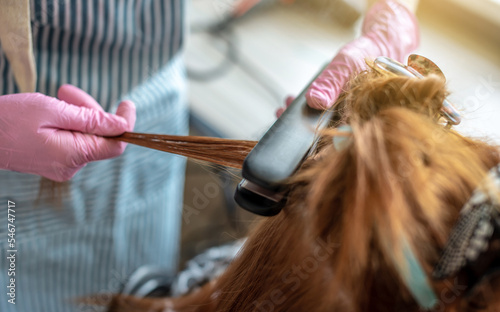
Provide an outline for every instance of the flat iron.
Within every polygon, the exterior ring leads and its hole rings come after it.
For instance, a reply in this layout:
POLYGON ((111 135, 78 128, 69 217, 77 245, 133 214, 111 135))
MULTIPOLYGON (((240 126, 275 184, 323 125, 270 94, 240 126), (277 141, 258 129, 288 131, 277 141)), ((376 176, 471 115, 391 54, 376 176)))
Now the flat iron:
POLYGON ((333 111, 316 110, 308 106, 305 95, 310 85, 323 70, 318 74, 271 127, 244 160, 242 171, 243 180, 238 185, 234 197, 236 202, 244 209, 261 216, 273 216, 279 213, 286 202, 286 189, 283 184, 296 170, 313 149, 318 138, 314 131, 327 127, 334 113, 333 111))
MULTIPOLYGON (((238 185, 235 196, 236 202, 245 209, 256 214, 264 216, 273 216, 280 212, 286 201, 286 190, 283 183, 295 172, 317 141, 315 131, 326 127, 334 115, 335 111, 325 111, 312 109, 307 104, 305 95, 312 81, 267 132, 248 155, 244 161, 242 171, 243 180, 238 185)), ((432 62, 426 58, 418 55, 410 55, 408 62, 411 66, 406 66, 386 57, 377 57, 374 61, 374 69, 389 71, 397 75, 405 76, 413 78, 423 78, 423 74, 416 70, 429 70, 433 73, 440 75, 445 79, 440 69, 432 62)), ((461 119, 460 115, 450 102, 445 99, 440 113, 445 119, 449 126, 459 124, 461 119)))

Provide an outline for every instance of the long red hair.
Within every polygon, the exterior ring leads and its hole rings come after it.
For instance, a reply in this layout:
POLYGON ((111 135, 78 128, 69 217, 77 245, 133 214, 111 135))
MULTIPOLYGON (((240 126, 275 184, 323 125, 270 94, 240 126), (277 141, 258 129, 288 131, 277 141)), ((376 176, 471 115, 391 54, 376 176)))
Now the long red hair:
MULTIPOLYGON (((430 278, 432 270, 458 216, 461 208, 484 178, 489 169, 500 162, 499 148, 482 141, 467 138, 443 125, 439 117, 443 101, 448 94, 441 78, 430 76, 420 80, 369 71, 352 80, 347 91, 338 102, 336 107, 343 117, 340 123, 350 124, 352 134, 339 151, 331 143, 336 131, 325 131, 317 154, 306 161, 296 175, 290 179, 290 193, 286 207, 278 216, 265 219, 253 230, 241 252, 223 275, 200 290, 181 298, 147 299, 115 296, 108 311, 351 311, 418 311, 419 307, 406 287, 396 267, 404 261, 403 244, 409 245, 422 265, 438 297, 456 281, 435 282, 430 278)), ((441 311, 469 311, 467 300, 457 293, 455 301, 440 303, 441 311)), ((485 300, 493 304, 494 297, 485 300)))

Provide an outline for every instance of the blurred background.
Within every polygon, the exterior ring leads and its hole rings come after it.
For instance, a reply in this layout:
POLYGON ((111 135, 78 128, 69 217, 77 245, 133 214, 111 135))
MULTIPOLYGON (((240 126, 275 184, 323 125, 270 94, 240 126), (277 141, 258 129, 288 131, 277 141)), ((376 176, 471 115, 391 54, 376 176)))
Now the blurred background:
MULTIPOLYGON (((191 134, 258 140, 274 122, 276 109, 282 106, 286 96, 299 94, 322 66, 329 62, 342 46, 359 36, 363 13, 373 1, 357 0, 310 0, 264 1, 241 17, 228 23, 220 24, 236 7, 236 0, 187 0, 190 33, 186 48, 186 61, 190 78, 189 100, 191 108, 191 134)), ((464 115, 464 121, 456 129, 465 134, 488 139, 500 144, 500 0, 421 0, 417 13, 421 31, 421 44, 416 52, 434 61, 446 75, 451 94, 450 99, 464 115)), ((187 169, 184 209, 182 255, 184 261, 210 246, 219 245, 243 236, 255 221, 255 217, 236 207, 232 198, 236 184, 240 179, 238 172, 190 162, 187 169)))

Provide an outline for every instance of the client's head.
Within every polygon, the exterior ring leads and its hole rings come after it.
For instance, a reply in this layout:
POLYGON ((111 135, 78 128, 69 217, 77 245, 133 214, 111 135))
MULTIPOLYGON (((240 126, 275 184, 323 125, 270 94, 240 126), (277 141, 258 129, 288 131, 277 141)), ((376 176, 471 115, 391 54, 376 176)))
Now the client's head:
MULTIPOLYGON (((341 120, 334 126, 345 125, 343 132, 333 129, 324 131, 316 154, 305 162, 289 183, 290 189, 286 206, 278 216, 263 220, 250 236, 242 251, 223 276, 200 291, 184 298, 146 301, 140 306, 143 311, 159 311, 163 308, 180 311, 418 311, 430 290, 435 294, 440 311, 471 311, 471 300, 465 297, 464 290, 468 281, 466 275, 437 282, 432 277, 432 272, 464 205, 486 177, 488 170, 500 162, 499 149, 482 141, 466 138, 443 124, 440 111, 447 92, 443 80, 435 75, 420 79, 396 76, 387 73, 370 70, 353 79, 335 107, 341 114, 341 120), (340 136, 345 140, 339 144, 333 144, 340 136)), ((123 298, 114 302, 114 308, 127 305, 131 312, 134 300, 123 298)), ((486 304, 494 302, 492 297, 483 299, 486 304)))
POLYGON ((427 292, 414 282, 420 278, 413 262, 420 264, 423 277, 436 295, 439 308, 445 304, 450 309, 459 305, 467 282, 464 278, 441 281, 434 281, 431 274, 460 211, 473 192, 486 178, 488 171, 499 163, 499 149, 481 141, 466 138, 445 126, 441 117, 442 104, 447 94, 443 80, 437 76, 415 79, 371 71, 363 74, 351 81, 350 87, 338 104, 343 116, 341 123, 348 125, 353 133, 336 149, 332 143, 338 132, 325 133, 323 142, 328 142, 315 158, 308 162, 293 180, 295 191, 291 195, 287 209, 301 214, 311 245, 317 238, 333 240, 338 246, 328 262, 329 281, 325 295, 334 298, 333 305, 341 304, 351 311, 404 311, 419 310, 416 298, 427 292), (451 292, 456 300, 449 300, 451 292))

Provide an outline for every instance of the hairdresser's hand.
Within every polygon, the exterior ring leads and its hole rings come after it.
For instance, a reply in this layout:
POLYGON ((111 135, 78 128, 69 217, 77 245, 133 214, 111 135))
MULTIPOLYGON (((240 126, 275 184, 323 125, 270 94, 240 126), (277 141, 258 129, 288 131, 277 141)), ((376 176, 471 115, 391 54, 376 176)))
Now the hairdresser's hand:
POLYGON ((294 100, 296 98, 292 96, 288 96, 285 100, 285 107, 279 108, 276 112, 276 117, 279 118, 283 113, 290 105, 294 100))
POLYGON ((373 59, 379 56, 387 56, 405 64, 404 58, 414 50, 419 45, 419 34, 418 23, 413 13, 403 5, 395 1, 387 0, 377 2, 369 11, 366 16, 362 28, 362 36, 343 47, 316 81, 311 86, 306 96, 310 106, 319 109, 329 108, 333 105, 351 76, 366 69, 365 58, 373 59))
POLYGON ((119 156, 124 150, 125 144, 99 136, 115 136, 132 130, 135 122, 135 107, 132 102, 126 101, 121 103, 115 115, 104 112, 100 106, 92 97, 76 87, 65 85, 59 89, 58 99, 37 93, 26 93, 0 96, 0 169, 10 170, 40 175, 56 181, 65 181, 71 179, 75 173, 89 162, 119 156))

